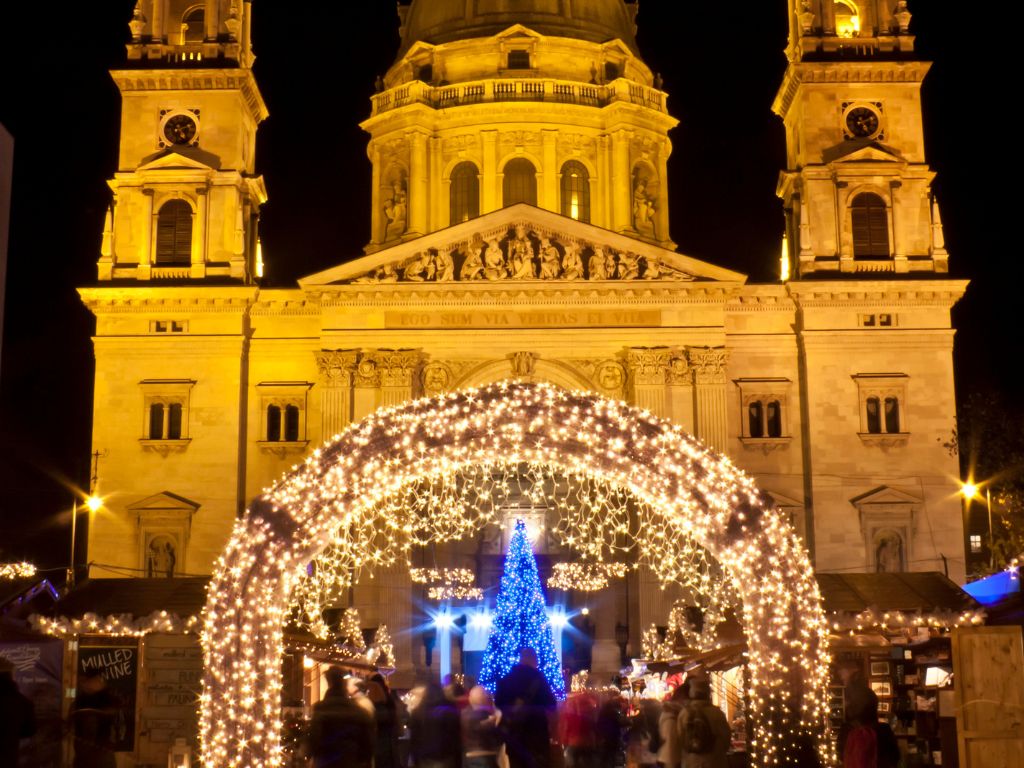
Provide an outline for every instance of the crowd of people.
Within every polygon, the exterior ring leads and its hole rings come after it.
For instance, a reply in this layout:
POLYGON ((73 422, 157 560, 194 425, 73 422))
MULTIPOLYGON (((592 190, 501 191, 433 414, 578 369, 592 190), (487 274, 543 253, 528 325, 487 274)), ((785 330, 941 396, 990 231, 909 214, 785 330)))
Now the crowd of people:
POLYGON ((326 672, 327 694, 313 708, 306 750, 316 768, 589 768, 729 768, 728 755, 733 733, 724 713, 711 702, 708 679, 697 677, 677 687, 666 702, 646 698, 634 711, 616 689, 606 693, 575 691, 560 706, 539 668, 534 650, 522 649, 519 661, 497 685, 494 696, 478 685, 467 689, 456 680, 443 687, 433 682, 414 690, 407 707, 378 674, 365 681, 333 666, 326 672))

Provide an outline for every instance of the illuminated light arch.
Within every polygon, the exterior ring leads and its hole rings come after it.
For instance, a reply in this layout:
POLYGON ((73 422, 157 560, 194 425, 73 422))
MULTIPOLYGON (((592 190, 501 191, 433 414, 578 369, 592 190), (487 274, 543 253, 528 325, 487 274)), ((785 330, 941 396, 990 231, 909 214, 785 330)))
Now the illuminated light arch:
POLYGON ((311 561, 327 547, 332 530, 355 523, 376 503, 423 479, 446 476, 462 467, 496 462, 541 464, 600 479, 629 491, 657 512, 680 539, 693 538, 722 564, 741 598, 749 661, 748 711, 753 721, 752 754, 755 766, 800 765, 800 755, 823 724, 827 661, 827 630, 810 561, 790 526, 747 476, 674 425, 624 403, 587 392, 571 392, 548 385, 526 382, 502 382, 480 389, 460 391, 384 409, 349 427, 253 504, 237 525, 212 578, 204 620, 204 689, 201 701, 202 763, 211 768, 262 768, 281 764, 280 729, 281 662, 284 624, 291 592, 311 561))

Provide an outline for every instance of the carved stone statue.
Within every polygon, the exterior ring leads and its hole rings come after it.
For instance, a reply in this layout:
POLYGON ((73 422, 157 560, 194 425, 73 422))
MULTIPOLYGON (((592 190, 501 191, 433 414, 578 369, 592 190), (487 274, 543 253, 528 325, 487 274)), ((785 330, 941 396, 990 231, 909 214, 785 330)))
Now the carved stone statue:
POLYGON ((507 275, 507 269, 505 263, 505 257, 496 239, 493 239, 489 241, 484 257, 484 276, 489 280, 499 280, 504 279, 507 275))
POLYGON ((511 278, 516 279, 531 279, 536 277, 534 262, 534 252, 533 247, 526 235, 525 226, 517 225, 515 238, 509 242, 509 255, 511 270, 511 278))
POLYGON ((175 543, 169 536, 156 536, 151 540, 147 550, 147 578, 173 578, 176 565, 176 548, 175 543))
POLYGON ((429 252, 421 252, 404 268, 404 279, 408 281, 420 282, 426 280, 430 280, 433 276, 433 264, 429 252))
POLYGON ((645 257, 646 267, 644 273, 644 279, 654 280, 661 278, 661 266, 660 259, 656 256, 645 257))
POLYGON ((605 265, 604 269, 608 279, 614 279, 617 277, 616 273, 617 269, 616 256, 614 252, 609 251, 605 255, 605 265))
POLYGON ((600 246, 594 246, 592 254, 589 261, 589 279, 594 280, 604 280, 609 278, 606 265, 606 257, 603 250, 600 246))
POLYGON ((550 279, 557 279, 561 273, 560 256, 556 247, 546 238, 541 238, 540 249, 540 278, 545 280, 550 279))
POLYGON ((484 276, 484 265, 482 256, 484 248, 483 243, 476 245, 471 245, 467 250, 467 255, 459 274, 460 281, 469 281, 482 279, 484 276))
POLYGON ((875 555, 876 563, 876 572, 883 573, 898 573, 904 570, 903 542, 901 536, 894 531, 888 530, 876 535, 875 555))
POLYGON ((568 243, 564 245, 564 255, 562 261, 562 278, 568 280, 577 280, 583 278, 583 266, 579 251, 579 246, 573 243, 568 243))
POLYGON ((648 191, 648 178, 637 173, 634 183, 633 202, 633 210, 634 228, 641 234, 654 235, 654 218, 656 210, 656 202, 654 198, 648 191))
POLYGON ((446 250, 438 250, 433 259, 434 280, 441 282, 448 282, 454 280, 454 263, 450 253, 446 250))
POLYGON ((619 257, 619 279, 624 280, 628 280, 637 279, 639 275, 639 257, 634 253, 622 252, 619 257))
POLYGON ((383 209, 386 222, 385 229, 385 239, 390 240, 398 237, 406 231, 407 223, 407 195, 403 178, 398 178, 392 184, 392 193, 385 203, 383 209))

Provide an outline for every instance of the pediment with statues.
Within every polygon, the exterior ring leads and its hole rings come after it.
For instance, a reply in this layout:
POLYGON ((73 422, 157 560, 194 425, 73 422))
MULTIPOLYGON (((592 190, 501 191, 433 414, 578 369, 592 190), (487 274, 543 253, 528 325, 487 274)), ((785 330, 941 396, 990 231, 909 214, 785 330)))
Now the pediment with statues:
POLYGON ((744 283, 746 276, 643 241, 524 204, 517 204, 430 234, 403 242, 300 280, 302 286, 447 283, 588 282, 592 281, 693 283, 699 281, 744 283))

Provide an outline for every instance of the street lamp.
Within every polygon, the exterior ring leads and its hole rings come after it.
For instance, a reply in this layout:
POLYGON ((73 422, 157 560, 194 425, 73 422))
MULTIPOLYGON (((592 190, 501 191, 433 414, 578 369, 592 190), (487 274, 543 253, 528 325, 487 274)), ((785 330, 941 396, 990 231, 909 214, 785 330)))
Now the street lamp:
MULTIPOLYGON (((75 584, 75 564, 76 542, 76 528, 78 512, 78 499, 76 494, 73 504, 71 523, 70 560, 66 578, 66 583, 68 591, 74 588, 75 584)), ((102 507, 103 503, 102 499, 95 495, 90 495, 84 499, 84 503, 89 512, 93 513, 97 511, 102 507)))
MULTIPOLYGON (((990 489, 986 484, 985 491, 985 496, 987 513, 989 541, 990 561, 990 568, 994 568, 994 539, 992 517, 991 498, 990 489)), ((980 486, 970 481, 961 485, 961 492, 968 501, 975 499, 980 495, 980 486)))

